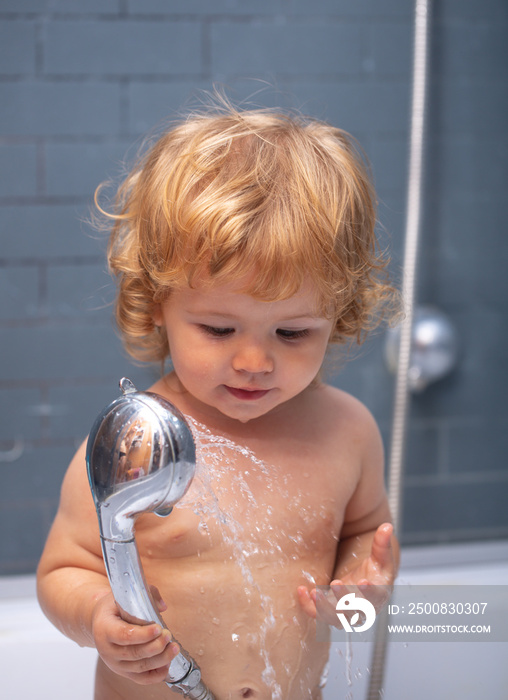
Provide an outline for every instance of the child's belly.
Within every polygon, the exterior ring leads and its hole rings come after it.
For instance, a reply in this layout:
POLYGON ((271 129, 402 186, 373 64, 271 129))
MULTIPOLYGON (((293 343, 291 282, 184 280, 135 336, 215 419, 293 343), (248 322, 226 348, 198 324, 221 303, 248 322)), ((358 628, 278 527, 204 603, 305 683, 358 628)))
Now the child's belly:
POLYGON ((234 565, 223 567, 219 576, 212 571, 201 571, 199 578, 189 574, 186 586, 183 575, 180 593, 167 589, 168 609, 165 618, 168 626, 176 637, 201 666, 204 680, 216 690, 219 697, 230 698, 249 697, 263 699, 310 698, 309 690, 318 684, 328 645, 316 642, 315 622, 302 612, 296 599, 296 586, 308 583, 302 575, 300 566, 287 564, 283 566, 265 566, 261 569, 251 568, 253 579, 246 582, 243 572, 239 572, 234 565), (303 683, 306 693, 297 687, 303 683))

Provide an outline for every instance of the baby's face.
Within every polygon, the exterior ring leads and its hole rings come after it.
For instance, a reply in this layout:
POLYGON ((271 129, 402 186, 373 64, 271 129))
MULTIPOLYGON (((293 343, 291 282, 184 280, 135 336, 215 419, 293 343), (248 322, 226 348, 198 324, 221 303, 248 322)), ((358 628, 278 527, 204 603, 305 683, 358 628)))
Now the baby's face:
POLYGON ((156 311, 155 320, 167 333, 171 357, 175 372, 181 383, 194 399, 212 409, 232 418, 245 422, 259 417, 292 399, 306 388, 316 376, 323 361, 333 324, 318 311, 318 298, 314 286, 307 282, 297 294, 285 300, 270 302, 261 301, 239 291, 243 287, 240 283, 208 285, 198 284, 194 288, 184 287, 173 291, 170 296, 156 311))

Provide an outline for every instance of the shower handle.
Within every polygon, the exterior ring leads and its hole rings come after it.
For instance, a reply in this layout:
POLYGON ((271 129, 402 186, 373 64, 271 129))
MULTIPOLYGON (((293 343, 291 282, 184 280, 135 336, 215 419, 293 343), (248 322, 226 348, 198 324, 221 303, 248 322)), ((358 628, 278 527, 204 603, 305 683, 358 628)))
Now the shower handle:
MULTIPOLYGON (((123 618, 130 622, 144 623, 148 624, 154 622, 159 624, 163 629, 168 629, 156 608, 144 576, 135 540, 120 542, 101 537, 102 550, 108 576, 115 600, 123 618)), ((201 681, 201 670, 194 660, 180 645, 181 650, 171 661, 165 681, 170 688, 194 700, 213 700, 213 696, 205 687, 201 681)))

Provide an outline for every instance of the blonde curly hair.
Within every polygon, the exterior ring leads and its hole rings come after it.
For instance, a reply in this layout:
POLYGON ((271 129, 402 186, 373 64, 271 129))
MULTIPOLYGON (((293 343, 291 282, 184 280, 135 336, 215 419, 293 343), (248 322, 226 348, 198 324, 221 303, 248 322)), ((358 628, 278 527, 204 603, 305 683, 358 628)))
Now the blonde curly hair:
POLYGON ((298 292, 303 280, 310 278, 319 292, 323 311, 336 322, 330 341, 343 343, 351 339, 361 342, 365 332, 378 323, 380 311, 395 294, 385 276, 386 259, 377 249, 375 234, 375 197, 365 162, 350 135, 318 120, 266 110, 242 111, 229 107, 191 115, 167 130, 139 160, 118 189, 114 211, 106 215, 114 221, 109 240, 108 263, 117 280, 116 319, 127 351, 141 361, 162 361, 170 353, 165 335, 154 325, 154 309, 176 286, 189 285, 203 272, 213 282, 249 280, 244 292, 266 301, 285 299, 298 292))

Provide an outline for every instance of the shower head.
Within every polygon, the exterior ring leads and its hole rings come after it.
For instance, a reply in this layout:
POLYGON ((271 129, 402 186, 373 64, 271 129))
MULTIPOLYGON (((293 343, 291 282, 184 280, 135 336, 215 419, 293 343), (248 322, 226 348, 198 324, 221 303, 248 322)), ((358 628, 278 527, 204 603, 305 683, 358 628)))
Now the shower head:
POLYGON ((106 407, 97 418, 90 433, 87 446, 86 457, 89 480, 99 519, 102 538, 119 542, 133 539, 135 518, 141 514, 152 512, 162 516, 168 515, 189 487, 195 471, 195 448, 191 432, 185 419, 178 409, 157 394, 146 392, 138 392, 130 380, 123 378, 120 383, 123 394, 106 407))

